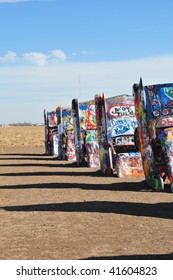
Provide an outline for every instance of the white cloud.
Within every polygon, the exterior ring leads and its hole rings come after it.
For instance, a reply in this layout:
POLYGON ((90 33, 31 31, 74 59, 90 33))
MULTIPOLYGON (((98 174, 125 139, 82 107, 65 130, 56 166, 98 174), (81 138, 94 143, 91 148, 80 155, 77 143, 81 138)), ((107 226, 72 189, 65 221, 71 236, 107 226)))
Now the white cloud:
POLYGON ((65 61, 67 58, 64 52, 60 50, 52 50, 50 53, 49 57, 48 55, 49 58, 57 61, 57 60, 60 61, 65 61))
POLYGON ((4 56, 0 56, 0 63, 12 63, 16 61, 17 55, 16 53, 12 51, 8 51, 4 56))
POLYGON ((17 54, 13 51, 8 51, 6 55, 5 56, 5 60, 12 62, 15 62, 16 60, 17 54))
POLYGON ((78 56, 82 56, 80 55, 85 56, 90 56, 95 54, 95 52, 91 51, 83 50, 79 52, 72 52, 71 56, 73 57, 78 56))
POLYGON ((42 54, 43 53, 33 52, 29 52, 31 53, 27 53, 23 54, 24 59, 28 62, 31 63, 35 64, 39 66, 44 66, 46 64, 47 60, 47 59, 46 55, 42 54))
MULTIPOLYGON (((56 49, 49 51, 47 54, 39 52, 30 52, 24 53, 20 56, 18 55, 13 51, 8 51, 5 55, 1 55, 0 58, 0 64, 8 64, 16 62, 16 64, 24 64, 24 63, 37 65, 40 66, 44 66, 48 64, 55 64, 61 62, 65 62, 68 58, 70 61, 70 57, 67 57, 65 53, 61 50, 59 49, 56 49)), ((80 55, 86 56, 87 55, 92 55, 95 53, 84 50, 77 54, 78 53, 73 52, 71 56, 74 57, 76 57, 80 55)))
MULTIPOLYGON (((140 77, 142 77, 144 85, 173 82, 173 55, 168 56, 126 61, 122 61, 83 63, 55 63, 57 64, 46 63, 43 68, 35 65, 26 66, 0 67, 0 82, 1 86, 0 95, 0 123, 8 123, 21 121, 21 116, 23 121, 42 122, 43 118, 43 111, 45 107, 49 110, 54 109, 59 105, 66 106, 71 106, 71 102, 73 98, 79 98, 79 101, 83 101, 93 99, 95 95, 100 92, 104 92, 106 97, 123 94, 132 94, 132 85, 139 82, 140 77), (10 107, 10 114, 8 113, 10 107)), ((44 56, 38 60, 44 62, 44 56)))
POLYGON ((40 66, 46 66, 44 65, 49 64, 53 63, 53 64, 66 61, 67 58, 64 52, 60 50, 56 49, 51 51, 47 54, 46 54, 39 52, 30 52, 22 54, 22 56, 17 56, 16 52, 10 51, 5 54, 6 55, 0 56, 0 64, 7 64, 7 65, 11 63, 17 62, 17 64, 23 64, 24 62, 28 64, 32 64, 40 66))

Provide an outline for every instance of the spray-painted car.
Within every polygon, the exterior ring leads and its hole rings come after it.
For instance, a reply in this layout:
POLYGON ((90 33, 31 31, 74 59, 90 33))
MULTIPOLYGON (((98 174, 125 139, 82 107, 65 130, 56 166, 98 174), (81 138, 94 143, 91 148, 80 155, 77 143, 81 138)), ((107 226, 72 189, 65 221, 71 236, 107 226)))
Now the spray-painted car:
POLYGON ((141 78, 139 84, 134 84, 133 89, 135 98, 135 102, 136 114, 138 121, 137 141, 142 156, 144 172, 146 180, 148 186, 155 190, 159 191, 164 190, 164 182, 167 177, 170 182, 171 191, 173 192, 173 83, 161 84, 152 85, 143 87, 142 80, 141 78))
POLYGON ((135 176, 143 176, 143 170, 141 156, 140 152, 137 151, 134 141, 134 132, 137 125, 137 121, 135 115, 134 101, 134 97, 129 95, 121 95, 108 98, 104 99, 104 94, 99 94, 95 96, 96 112, 97 125, 99 133, 100 151, 100 158, 101 168, 102 172, 109 175, 113 173, 113 169, 115 168, 118 178, 126 175, 135 176))
POLYGON ((86 162, 88 167, 99 167, 100 164, 99 159, 99 151, 97 133, 96 126, 95 107, 94 100, 91 100, 83 102, 78 103, 78 99, 73 99, 72 102, 72 107, 75 137, 76 160, 78 166, 82 166, 86 162))
POLYGON ((46 155, 58 155, 58 144, 57 127, 57 123, 56 110, 50 111, 48 111, 44 110, 44 115, 45 133, 45 149, 46 155))
POLYGON ((71 109, 67 107, 60 107, 60 106, 56 108, 57 121, 58 125, 58 159, 63 160, 71 161, 75 161, 76 159, 75 149, 74 140, 74 130, 73 121, 71 113, 71 109))
POLYGON ((105 100, 103 92, 102 94, 99 94, 95 95, 95 104, 96 118, 96 122, 98 134, 99 150, 100 168, 103 173, 107 175, 109 175, 113 174, 113 168, 112 153, 111 148, 109 144, 108 138, 107 127, 106 111, 105 104, 105 100))

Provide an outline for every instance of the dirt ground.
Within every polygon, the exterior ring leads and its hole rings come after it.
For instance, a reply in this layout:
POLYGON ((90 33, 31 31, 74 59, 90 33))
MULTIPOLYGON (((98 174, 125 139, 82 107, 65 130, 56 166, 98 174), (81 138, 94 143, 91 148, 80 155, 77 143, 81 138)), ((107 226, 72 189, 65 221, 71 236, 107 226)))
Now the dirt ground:
POLYGON ((58 160, 52 156, 45 156, 44 143, 44 127, 7 127, 0 129, 0 260, 49 260, 110 259, 173 259, 173 196, 168 187, 161 193, 154 192, 146 189, 144 177, 132 177, 116 178, 116 176, 108 177, 103 176, 98 169, 83 167, 79 168, 73 163, 58 160))

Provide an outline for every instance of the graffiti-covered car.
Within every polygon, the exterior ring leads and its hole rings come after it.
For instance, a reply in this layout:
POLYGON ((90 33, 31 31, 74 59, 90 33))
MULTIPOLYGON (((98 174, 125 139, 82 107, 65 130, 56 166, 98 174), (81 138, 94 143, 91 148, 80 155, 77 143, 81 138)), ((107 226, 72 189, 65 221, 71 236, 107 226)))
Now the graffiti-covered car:
POLYGON ((71 108, 58 106, 56 109, 57 120, 58 130, 58 159, 63 160, 71 161, 75 161, 76 159, 75 147, 74 140, 74 131, 73 120, 71 112, 71 108))
POLYGON ((98 134, 99 150, 100 168, 102 172, 106 175, 110 175, 113 174, 113 167, 112 150, 108 139, 108 135, 107 122, 106 113, 105 102, 104 93, 99 94, 95 95, 95 100, 96 120, 97 130, 98 134))
POLYGON ((57 127, 57 123, 56 110, 51 111, 47 111, 45 108, 44 112, 44 116, 45 134, 45 149, 46 155, 58 155, 58 144, 57 127))
POLYGON ((98 141, 96 125, 95 106, 95 104, 94 100, 91 100, 82 102, 78 102, 78 99, 73 99, 72 102, 72 107, 75 137, 76 160, 78 166, 81 166, 87 164, 88 167, 99 167, 100 162, 99 161, 99 152, 98 141))
POLYGON ((170 186, 173 193, 173 83, 159 84, 144 86, 141 78, 139 84, 134 84, 133 88, 135 100, 136 115, 138 122, 138 131, 137 140, 142 157, 143 163, 144 172, 146 180, 148 186, 155 190, 159 191, 164 190, 164 183, 167 178, 170 182, 170 186))
POLYGON ((115 96, 108 98, 104 99, 104 94, 99 94, 95 96, 97 125, 99 133, 100 150, 100 154, 101 168, 102 172, 106 174, 112 174, 114 167, 118 177, 121 177, 126 175, 137 176, 143 176, 143 170, 141 156, 140 152, 137 151, 134 140, 134 132, 137 125, 137 121, 135 116, 134 97, 131 95, 123 95, 115 96))

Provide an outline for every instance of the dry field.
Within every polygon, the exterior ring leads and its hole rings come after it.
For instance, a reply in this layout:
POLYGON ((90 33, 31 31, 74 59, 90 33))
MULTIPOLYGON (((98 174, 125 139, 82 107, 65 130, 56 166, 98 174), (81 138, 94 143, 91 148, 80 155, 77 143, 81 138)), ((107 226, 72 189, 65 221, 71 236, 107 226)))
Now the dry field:
POLYGON ((104 177, 98 169, 84 167, 78 168, 72 163, 58 160, 54 157, 44 155, 44 127, 8 127, 0 129, 0 260, 6 260, 46 260, 109 259, 173 259, 173 195, 168 189, 161 194, 146 190, 144 177, 129 178, 104 177))

